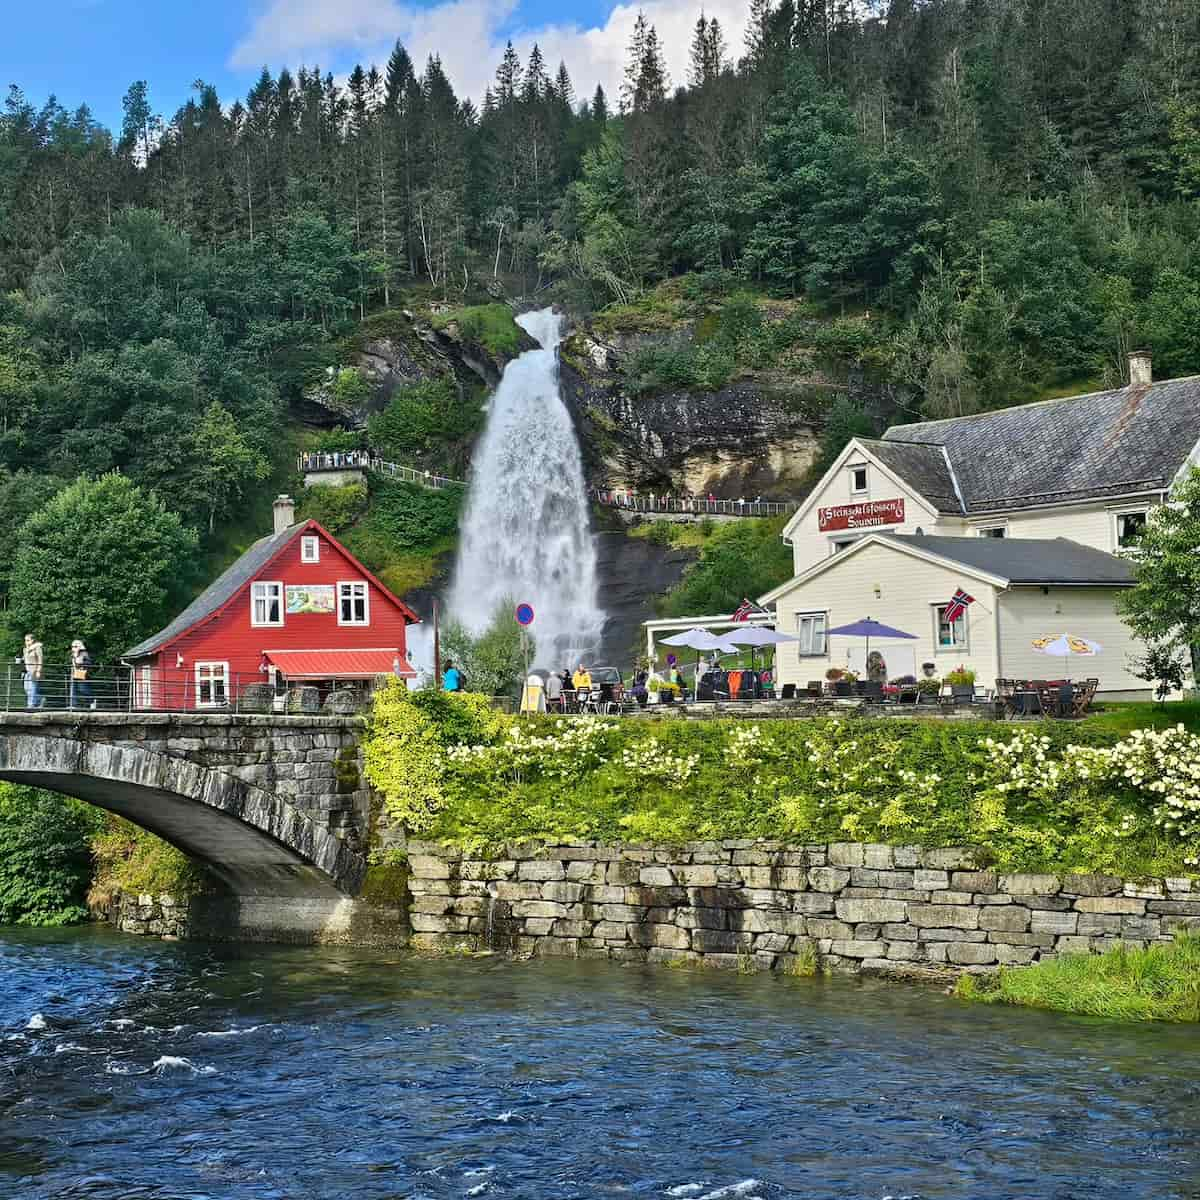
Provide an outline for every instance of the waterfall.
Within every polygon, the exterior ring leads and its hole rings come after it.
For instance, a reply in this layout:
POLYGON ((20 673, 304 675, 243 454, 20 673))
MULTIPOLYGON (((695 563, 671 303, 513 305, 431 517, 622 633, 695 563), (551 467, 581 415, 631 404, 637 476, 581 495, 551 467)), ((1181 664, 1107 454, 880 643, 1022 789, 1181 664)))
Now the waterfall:
POLYGON ((540 343, 540 349, 527 351, 508 365, 490 403, 487 425, 476 454, 449 604, 449 613, 475 634, 486 630, 504 601, 529 602, 535 610, 533 632, 538 666, 559 668, 594 659, 605 618, 599 605, 595 549, 589 526, 589 510, 579 447, 572 421, 559 392, 557 350, 561 337, 559 316, 548 308, 517 317, 518 324, 540 343))

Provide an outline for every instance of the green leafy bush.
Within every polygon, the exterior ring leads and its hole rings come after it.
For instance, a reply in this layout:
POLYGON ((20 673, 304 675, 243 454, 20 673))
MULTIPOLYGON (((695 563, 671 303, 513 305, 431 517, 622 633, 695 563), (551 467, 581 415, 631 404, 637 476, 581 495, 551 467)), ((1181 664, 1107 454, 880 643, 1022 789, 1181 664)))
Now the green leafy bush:
POLYGON ((445 313, 435 315, 433 321, 435 327, 443 329, 452 324, 456 324, 463 339, 481 344, 491 353, 513 355, 520 351, 524 335, 515 321, 512 310, 504 304, 492 303, 484 305, 457 308, 445 313))
POLYGON ((206 888, 208 877, 205 869, 177 849, 153 834, 113 814, 107 814, 103 826, 93 836, 91 844, 95 859, 95 874, 88 898, 96 906, 105 903, 118 892, 128 895, 169 895, 178 900, 185 900, 206 888))
POLYGON ((315 520, 333 535, 340 536, 360 519, 366 510, 368 502, 368 488, 361 482, 342 486, 317 485, 307 488, 300 497, 298 506, 300 519, 315 520))
MULTIPOLYGON (((1181 873, 1195 868, 1200 845, 1200 803, 1187 797, 1191 770, 1200 770, 1200 737, 1177 730, 1135 735, 1121 741, 1088 726, 1047 726, 1044 733, 993 723, 855 720, 656 722, 494 716, 475 733, 441 734, 442 714, 417 695, 389 699, 390 705, 415 705, 433 726, 424 735, 452 748, 437 757, 437 797, 413 828, 428 837, 478 849, 511 841, 575 838, 666 842, 751 837, 797 842, 854 840, 932 845, 974 845, 1000 869, 1106 871, 1128 875, 1181 873)), ((412 761, 393 752, 389 769, 407 778, 428 767, 422 743, 412 743, 412 761)), ((369 739, 383 752, 390 735, 377 722, 369 739)), ((452 714, 455 696, 439 700, 452 714)))
POLYGON ((427 549, 457 534, 459 513, 464 497, 464 489, 457 487, 434 490, 381 476, 372 477, 370 505, 365 517, 347 536, 347 546, 372 569, 384 569, 395 557, 397 552, 427 549))
POLYGON ((745 519, 719 527, 704 545, 698 562, 689 569, 680 583, 665 598, 660 607, 662 616, 732 613, 745 597, 755 598, 790 578, 793 570, 792 550, 779 537, 787 517, 763 519, 745 519))
POLYGON ((478 431, 483 424, 483 410, 476 396, 462 396, 452 376, 446 376, 398 389, 385 409, 368 418, 368 436, 371 446, 386 458, 402 462, 442 449, 455 447, 478 431))
POLYGON ((84 903, 92 868, 89 840, 102 821, 98 811, 83 803, 38 789, 0 783, 0 924, 65 925, 88 919, 84 903))

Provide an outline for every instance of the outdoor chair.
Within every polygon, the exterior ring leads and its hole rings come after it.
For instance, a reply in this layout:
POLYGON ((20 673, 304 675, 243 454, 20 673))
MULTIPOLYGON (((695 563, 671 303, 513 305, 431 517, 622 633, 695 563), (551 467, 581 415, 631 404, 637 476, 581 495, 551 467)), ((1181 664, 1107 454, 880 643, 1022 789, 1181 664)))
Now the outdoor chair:
POLYGON ((1042 714, 1048 717, 1060 717, 1064 715, 1069 715, 1072 711, 1071 692, 1069 684, 1040 681, 1035 685, 1042 714))
POLYGON ((819 679, 814 681, 808 681, 806 688, 807 695, 813 699, 819 699, 823 693, 823 686, 819 679))
POLYGON ((883 703, 884 697, 884 686, 881 680, 869 680, 865 682, 863 693, 866 699, 873 703, 883 703))
POLYGON ((1093 701, 1099 685, 1099 678, 1089 678, 1083 684, 1076 687, 1072 702, 1072 716, 1078 718, 1085 717, 1093 701))
POLYGON ((797 691, 796 685, 792 683, 788 683, 783 685, 780 698, 786 701, 795 699, 797 691))

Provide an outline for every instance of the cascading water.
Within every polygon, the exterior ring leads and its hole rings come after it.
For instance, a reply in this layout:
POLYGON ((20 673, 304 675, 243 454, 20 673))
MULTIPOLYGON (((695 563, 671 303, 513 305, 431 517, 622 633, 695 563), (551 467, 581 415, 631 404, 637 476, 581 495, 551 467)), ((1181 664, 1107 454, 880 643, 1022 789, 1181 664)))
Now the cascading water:
POLYGON ((525 353, 509 364, 491 400, 487 425, 474 461, 471 486, 449 603, 449 613, 477 635, 488 628, 505 602, 530 602, 536 613, 533 629, 538 665, 559 668, 594 658, 605 619, 599 604, 595 548, 589 526, 589 511, 580 452, 572 421, 559 393, 557 353, 561 319, 549 308, 517 317, 518 322, 542 347, 525 353))

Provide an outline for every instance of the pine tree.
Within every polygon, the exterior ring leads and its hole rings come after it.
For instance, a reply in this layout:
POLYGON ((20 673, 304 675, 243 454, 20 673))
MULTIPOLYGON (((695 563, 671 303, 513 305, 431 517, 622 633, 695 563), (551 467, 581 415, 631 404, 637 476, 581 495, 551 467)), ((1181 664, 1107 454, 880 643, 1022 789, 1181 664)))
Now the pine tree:
POLYGON ((569 112, 575 108, 575 92, 565 62, 560 62, 553 88, 555 97, 569 112))
POLYGON ((511 41, 508 41, 501 63, 497 70, 496 77, 495 96, 498 107, 503 108, 514 102, 521 90, 523 75, 519 59, 511 41))
POLYGON ((609 116, 608 101, 602 86, 598 84, 593 95, 590 114, 593 122, 602 126, 607 122, 609 116))
POLYGON ((635 110, 645 56, 647 33, 647 23, 644 13, 639 9, 627 53, 627 62, 620 92, 620 113, 627 113, 635 110))
POLYGON ((669 86, 669 78, 655 26, 650 25, 646 31, 642 60, 636 88, 634 108, 639 112, 645 112, 663 103, 669 86))
POLYGON ((696 24, 690 50, 689 63, 689 84, 694 88, 702 87, 709 79, 708 64, 708 21, 702 12, 696 24))
POLYGON ((536 42, 532 48, 525 71, 522 92, 522 100, 527 104, 534 104, 546 97, 550 87, 545 68, 544 59, 536 42))

